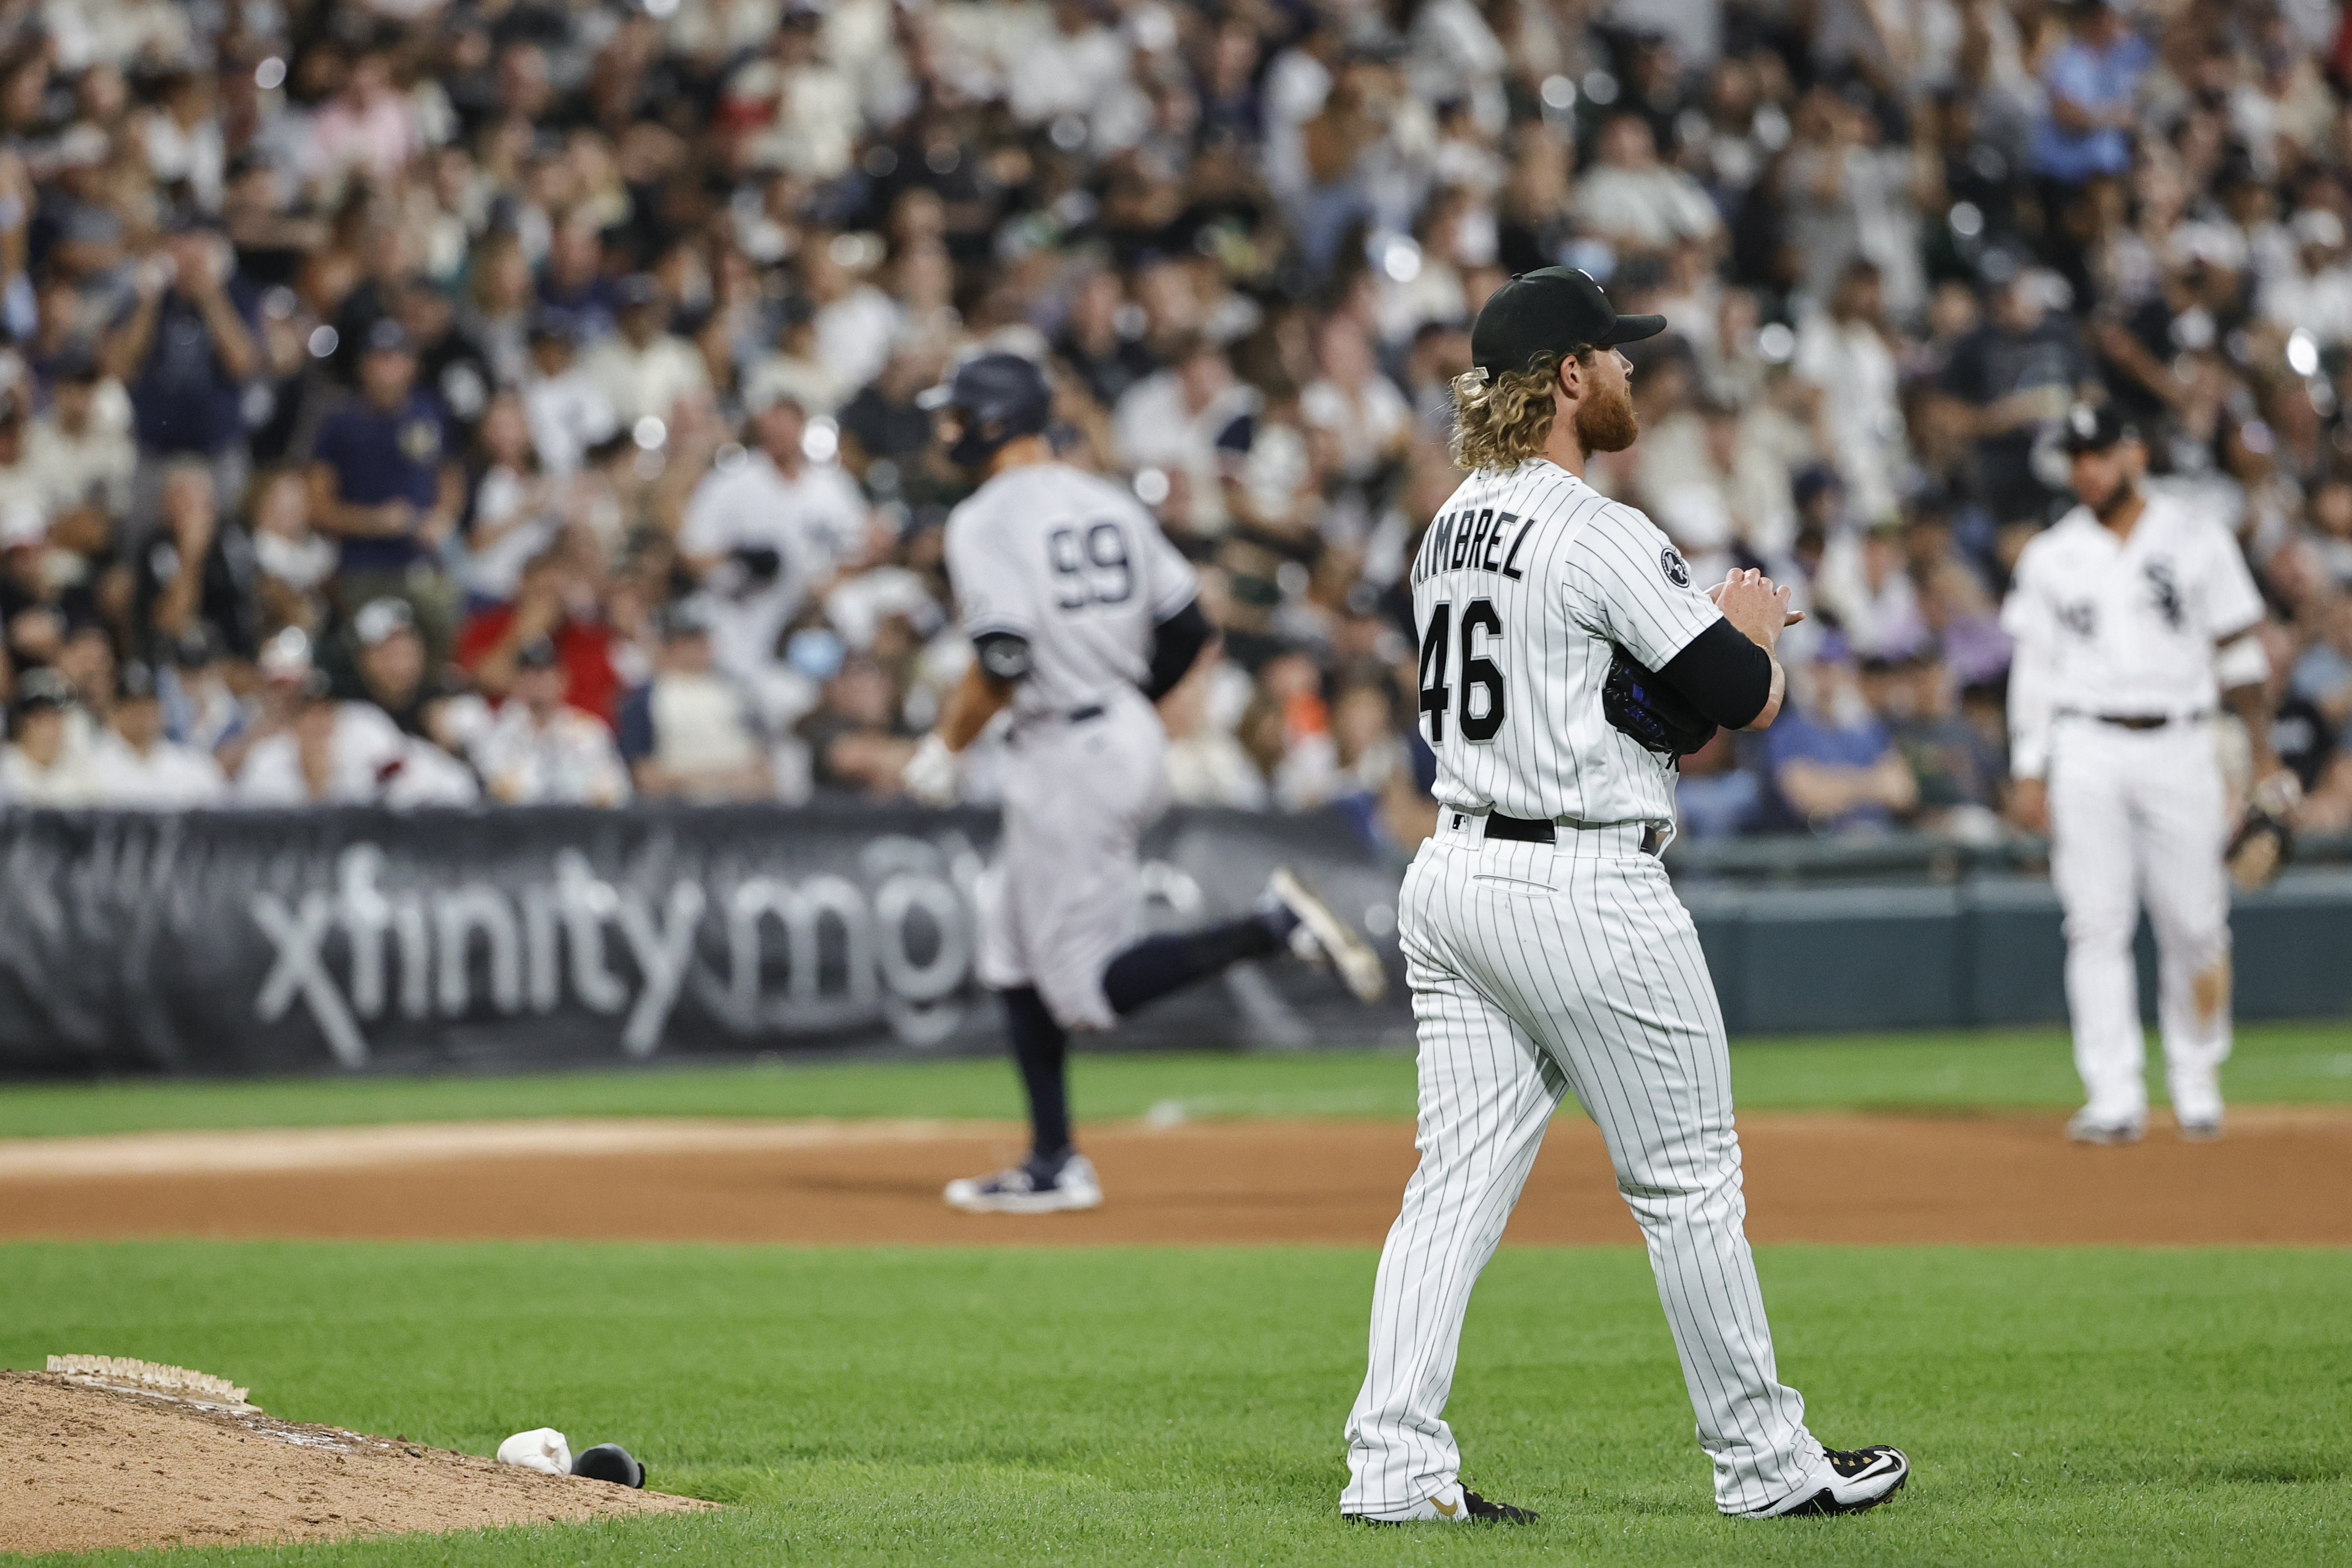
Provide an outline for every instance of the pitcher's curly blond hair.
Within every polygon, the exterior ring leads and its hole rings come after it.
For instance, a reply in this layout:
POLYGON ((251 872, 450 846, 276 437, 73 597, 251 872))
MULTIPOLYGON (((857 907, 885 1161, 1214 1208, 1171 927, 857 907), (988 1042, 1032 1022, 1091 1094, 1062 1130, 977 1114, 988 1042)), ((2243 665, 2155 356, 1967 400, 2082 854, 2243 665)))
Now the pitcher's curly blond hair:
MULTIPOLYGON (((1563 354, 1549 350, 1538 354, 1527 369, 1494 375, 1475 368, 1451 383, 1456 411, 1448 452, 1454 466, 1466 471, 1507 472, 1541 455, 1555 415, 1553 389, 1563 354)), ((1578 351, 1574 356, 1581 362, 1591 351, 1578 351)))

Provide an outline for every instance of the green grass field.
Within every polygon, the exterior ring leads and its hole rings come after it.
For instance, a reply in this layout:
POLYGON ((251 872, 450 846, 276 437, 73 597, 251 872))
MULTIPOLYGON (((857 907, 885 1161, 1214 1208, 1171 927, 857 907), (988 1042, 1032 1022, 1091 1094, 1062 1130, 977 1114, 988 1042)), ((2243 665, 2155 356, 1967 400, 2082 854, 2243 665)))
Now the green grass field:
MULTIPOLYGON (((1019 1117, 1017 1083, 1003 1060, 989 1058, 925 1063, 723 1066, 506 1077, 80 1084, 0 1088, 0 1138, 151 1129, 325 1125, 540 1116, 1019 1117)), ((2063 1030, 2028 1030, 1757 1040, 1733 1048, 1736 1093, 1742 1109, 1954 1110, 2008 1107, 2072 1108, 2081 1097, 2063 1030)), ((1414 1093, 1412 1058, 1401 1053, 1334 1052, 1288 1055, 1080 1055, 1074 1068, 1074 1101, 1081 1117, 1129 1118, 1172 1100, 1192 1117, 1412 1117, 1414 1093)), ((2336 1022, 2243 1026, 2226 1081, 2235 1102, 2352 1102, 2352 1025, 2336 1022)), ((2151 1067, 2152 1096, 2163 1099, 2160 1071, 2151 1067)))
POLYGON ((1831 1441, 1900 1440, 1918 1465, 1913 1486, 1891 1506, 1855 1520, 1732 1523, 1714 1515, 1678 1372, 1639 1249, 1507 1249, 1479 1288, 1453 1411, 1477 1485, 1546 1513, 1526 1531, 1371 1532, 1339 1521, 1339 1425, 1359 1375, 1372 1256, 1358 1249, 940 1250, 186 1244, 9 1247, 0 1363, 82 1345, 234 1371, 270 1410, 485 1453, 510 1430, 552 1423, 581 1442, 621 1439, 649 1461, 657 1485, 742 1505, 711 1516, 295 1550, 175 1552, 171 1562, 324 1564, 1260 1563, 2318 1563, 2352 1546, 2352 1442, 2341 1417, 2352 1356, 2341 1330, 2352 1261, 2344 1252, 1772 1248, 1760 1260, 1787 1376, 1808 1393, 1811 1419, 1831 1441))
MULTIPOLYGON (((1374 1254, 1360 1248, 921 1249, 178 1242, 0 1245, 0 1365, 37 1366, 52 1352, 131 1354, 234 1374, 272 1413, 487 1453, 509 1432, 543 1424, 637 1451, 661 1488, 737 1504, 716 1515, 299 1548, 175 1552, 172 1563, 456 1564, 1585 1563, 2299 1563, 2352 1560, 2351 1250, 1769 1247, 1759 1254, 1784 1371, 1828 1441, 1902 1443, 1918 1472, 1894 1505, 1858 1519, 1735 1525, 1714 1515, 1679 1373, 1639 1249, 1507 1248, 1475 1298, 1453 1407, 1476 1486, 1547 1515, 1526 1531, 1368 1531, 1337 1521, 1340 1423, 1359 1376, 1374 1254)), ((1003 1063, 966 1061, 489 1079, 0 1089, 0 1135, 531 1115, 1014 1116, 1019 1105, 1003 1063)), ((1734 1051, 1738 1097, 1748 1109, 2068 1107, 2075 1089, 2060 1037, 2032 1033, 1752 1043, 1734 1051)), ((1129 1116, 1174 1100, 1192 1116, 1409 1116, 1411 1059, 1365 1055, 1086 1058, 1076 1087, 1085 1115, 1129 1116)), ((2317 1025, 2246 1028, 2228 1081, 2237 1102, 2352 1101, 2352 1029, 2317 1025)), ((110 1553, 71 1563, 154 1563, 149 1554, 110 1553)))

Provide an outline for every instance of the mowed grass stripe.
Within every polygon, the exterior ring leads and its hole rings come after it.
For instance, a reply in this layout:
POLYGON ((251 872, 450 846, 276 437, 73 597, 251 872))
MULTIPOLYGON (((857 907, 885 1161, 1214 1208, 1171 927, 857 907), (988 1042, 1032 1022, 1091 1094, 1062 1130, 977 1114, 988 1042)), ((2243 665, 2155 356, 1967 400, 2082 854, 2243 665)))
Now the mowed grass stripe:
MULTIPOLYGON (((0 1137, 250 1126, 311 1126, 550 1116, 932 1117, 1018 1118, 1023 1112, 1015 1079, 1004 1060, 984 1058, 927 1062, 692 1065, 504 1077, 311 1079, 247 1081, 14 1085, 0 1089, 0 1137)), ((1754 1040, 1733 1048, 1736 1093, 1744 1110, 1859 1110, 2073 1107, 2080 1095, 2063 1031, 2039 1029, 1754 1040)), ((1074 1066, 1074 1102, 1083 1120, 1147 1115, 1411 1118, 1414 1108, 1414 1068, 1410 1054, 1335 1051, 1290 1055, 1082 1054, 1074 1066)), ((2352 1103, 2352 1022, 2246 1026, 2224 1080, 2235 1103, 2352 1103)), ((2160 1059, 2152 1047, 2151 1097, 2162 1101, 2160 1059)))
POLYGON ((110 1351, 231 1373, 272 1412, 486 1453, 509 1431, 551 1423, 581 1443, 622 1440, 651 1464, 658 1485, 740 1505, 715 1517, 271 1552, 173 1553, 173 1563, 323 1564, 1259 1563, 2323 1563, 2352 1548, 2352 1436, 2340 1417, 2352 1355, 2341 1330, 2352 1252, 1763 1248, 1759 1263, 1787 1374, 1831 1442, 1899 1441, 1919 1464, 1915 1486, 1892 1506, 1862 1519, 1759 1526, 1718 1520, 1646 1263, 1632 1249, 1507 1249, 1474 1300, 1453 1416, 1483 1489, 1545 1510, 1546 1522, 1520 1533, 1365 1533, 1337 1521, 1340 1423, 1357 1382, 1374 1256, 1365 1249, 896 1251, 547 1245, 79 1244, 1 1247, 0 1363, 30 1366, 52 1351, 110 1351))

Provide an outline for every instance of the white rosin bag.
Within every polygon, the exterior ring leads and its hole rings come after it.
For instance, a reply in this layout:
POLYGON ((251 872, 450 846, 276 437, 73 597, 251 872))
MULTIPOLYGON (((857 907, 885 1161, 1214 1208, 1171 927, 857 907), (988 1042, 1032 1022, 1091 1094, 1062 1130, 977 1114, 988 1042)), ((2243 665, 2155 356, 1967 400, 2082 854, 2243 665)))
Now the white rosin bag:
POLYGON ((552 1428, 543 1427, 515 1434, 500 1443, 496 1454, 498 1462, 535 1469, 556 1475, 571 1475, 572 1458, 565 1434, 552 1428))

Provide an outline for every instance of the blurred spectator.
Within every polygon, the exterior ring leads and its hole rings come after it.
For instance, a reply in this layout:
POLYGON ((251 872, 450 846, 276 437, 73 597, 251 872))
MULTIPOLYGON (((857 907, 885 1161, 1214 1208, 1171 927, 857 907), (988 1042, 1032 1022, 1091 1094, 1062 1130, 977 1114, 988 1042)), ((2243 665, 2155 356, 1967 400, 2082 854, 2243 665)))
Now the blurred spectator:
POLYGON ((615 805, 630 798, 629 775, 605 723, 564 702, 565 674, 553 641, 541 637, 517 650, 513 688, 489 727, 472 743, 471 753, 490 798, 502 804, 615 805))
POLYGON ((1756 773, 1740 765, 1734 736, 1720 730, 1706 747, 1681 759, 1675 795, 1679 833, 1697 842, 1732 837, 1747 830, 1756 820, 1763 803, 1763 792, 1756 773))
POLYGON ((513 599, 481 611, 468 620, 456 647, 456 662, 488 697, 503 698, 514 686, 516 654, 543 637, 553 641, 567 676, 564 701, 607 721, 616 710, 623 681, 614 661, 614 632, 604 613, 603 586, 595 563, 595 544, 583 529, 559 533, 552 543, 524 564, 513 599))
POLYGON ((404 328, 388 318, 370 329, 359 363, 359 395, 325 420, 316 438, 310 480, 312 521, 341 542, 339 575, 346 603, 357 605, 387 595, 406 599, 436 657, 446 655, 455 633, 455 592, 440 567, 440 556, 455 528, 464 494, 459 473, 446 447, 446 416, 436 399, 418 389, 415 349, 404 328))
POLYGON ((2051 57, 2043 77, 2048 106, 2035 133, 2032 152, 2036 171, 2053 182, 2074 185, 2095 177, 2121 175, 2129 166, 2131 134, 2139 120, 2134 96, 2155 55, 2146 41, 2135 33, 2118 0, 2076 0, 2072 35, 2051 57))
POLYGON ((182 219, 159 250, 135 265, 132 289, 103 342, 107 371, 129 390, 139 451, 136 488, 128 521, 135 546, 153 511, 166 468, 183 458, 209 466, 216 496, 241 496, 249 467, 241 392, 260 367, 253 308, 235 278, 234 253, 222 237, 194 219, 182 219))
POLYGON ((0 752, 0 805, 74 808, 95 805, 105 788, 89 752, 71 743, 68 718, 74 705, 73 690, 63 678, 47 669, 30 669, 20 676, 11 711, 9 742, 0 752))
POLYGON ((637 792, 648 798, 707 802, 760 799, 772 795, 772 778, 749 703, 717 670, 709 621, 696 605, 673 607, 662 620, 660 653, 654 678, 627 700, 619 717, 619 750, 629 764, 637 792))
POLYGON ((674 421, 680 400, 707 398, 709 388, 708 371, 699 352, 667 328, 667 305, 656 279, 640 272, 623 279, 618 287, 617 330, 587 352, 581 360, 580 371, 602 393, 621 427, 635 430, 642 419, 654 418, 666 426, 674 421))
POLYGON ((176 742, 164 735, 163 711, 153 674, 146 666, 135 663, 123 667, 109 728, 99 735, 91 749, 90 762, 98 781, 99 801, 110 807, 182 809, 216 805, 226 793, 226 782, 217 763, 207 751, 176 742))
POLYGON ((435 745, 407 737, 382 710, 366 701, 334 700, 328 676, 310 663, 307 643, 290 641, 300 634, 288 632, 265 651, 260 662, 265 686, 260 713, 248 734, 233 784, 236 801, 248 806, 377 804, 401 808, 416 805, 469 804, 479 793, 470 772, 435 745))
POLYGON ((78 352, 60 360, 50 369, 51 405, 25 427, 21 464, 48 520, 52 538, 58 546, 94 560, 109 552, 113 542, 113 520, 129 511, 137 454, 130 435, 130 405, 120 385, 104 376, 94 357, 78 352))
POLYGON ((776 659, 780 634, 811 595, 821 592, 840 566, 858 564, 865 552, 868 506, 836 464, 812 462, 805 444, 810 430, 800 405, 781 396, 751 414, 756 446, 723 453, 688 500, 677 536, 678 552, 710 597, 711 638, 720 668, 740 679, 754 679, 776 659))
POLYGON ((156 529, 133 563, 137 624, 157 639, 174 640, 201 625, 214 627, 231 652, 248 656, 257 645, 260 619, 258 556, 241 524, 223 518, 215 490, 215 469, 190 458, 173 463, 162 473, 156 529))
POLYGON ((542 466, 551 473, 566 476, 583 467, 591 450, 613 439, 621 425, 612 400, 594 377, 578 363, 574 328, 569 317, 544 310, 532 322, 528 338, 530 369, 522 384, 522 405, 531 446, 542 466))
POLYGON ((1978 845, 1996 843, 2004 836, 2000 816, 2006 759, 1958 713, 1950 674, 1930 644, 1901 658, 1867 661, 1863 667, 1864 685, 1874 710, 1885 721, 1890 739, 1911 770, 1916 790, 1916 826, 1945 837, 1978 845))
POLYGON ((1769 777, 1780 810, 1792 824, 1821 835, 1857 830, 1885 831, 1918 805, 1919 789, 1911 769, 1869 704, 1853 655, 1834 637, 1820 647, 1810 668, 1810 695, 1797 712, 1785 711, 1764 736, 1769 777))
POLYGON ((2073 321, 2055 313, 2067 295, 2065 282, 2052 271, 2028 268, 1992 293, 1989 321, 1957 344, 1941 381, 1957 427, 1973 443, 1970 482, 1997 523, 2016 537, 2043 525, 2060 493, 2058 485, 2036 470, 2033 459, 2036 440, 2076 400, 2095 395, 2093 369, 2073 321))
POLYGON ((1655 132, 1648 121, 1637 113, 1621 112, 1603 124, 1598 139, 1595 165, 1577 184, 1572 212, 1590 231, 1619 251, 1631 254, 1661 250, 1679 241, 1712 241, 1722 229, 1721 216, 1696 179, 1660 161, 1655 132))
POLYGON ((896 692, 890 679, 871 657, 856 653, 844 659, 836 672, 825 682, 818 707, 801 723, 800 733, 809 747, 814 784, 819 789, 869 797, 895 795, 906 761, 915 749, 915 738, 898 711, 896 692))

